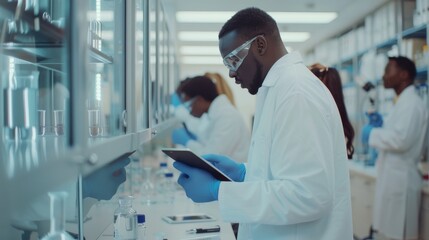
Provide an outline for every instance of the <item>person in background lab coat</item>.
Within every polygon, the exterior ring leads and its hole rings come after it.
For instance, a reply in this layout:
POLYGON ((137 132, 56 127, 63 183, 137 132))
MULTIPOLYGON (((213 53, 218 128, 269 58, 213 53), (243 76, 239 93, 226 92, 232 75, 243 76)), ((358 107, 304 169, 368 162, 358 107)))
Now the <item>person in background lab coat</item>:
POLYGON ((352 229, 349 178, 346 149, 340 115, 330 92, 316 76, 304 65, 300 54, 296 52, 288 53, 280 36, 276 21, 265 12, 256 8, 248 8, 238 12, 224 24, 219 34, 219 48, 231 78, 235 78, 235 82, 257 97, 255 117, 248 160, 246 164, 238 163, 228 157, 211 154, 203 156, 234 180, 234 182, 220 182, 206 172, 175 161, 174 166, 182 173, 177 181, 184 189, 188 197, 197 202, 206 202, 218 200, 221 218, 225 221, 240 222, 238 239, 251 239, 340 240, 352 240, 352 229))
POLYGON ((317 62, 309 67, 312 72, 324 83, 331 93, 335 101, 339 111, 341 118, 343 126, 345 138, 346 139, 347 155, 348 159, 352 159, 354 151, 353 142, 354 134, 354 130, 347 115, 347 111, 345 107, 344 99, 343 95, 341 78, 338 72, 335 68, 330 68, 322 65, 317 62))
POLYGON ((427 127, 428 113, 423 102, 416 92, 413 82, 416 75, 416 67, 410 59, 401 56, 399 57, 390 57, 383 77, 384 87, 394 89, 399 98, 381 127, 364 126, 362 131, 363 141, 368 141, 369 145, 375 148, 379 151, 376 163, 377 173, 373 221, 374 229, 384 236, 390 239, 418 239, 418 224, 422 180, 417 167, 422 155, 424 139, 427 127))
POLYGON ((173 143, 182 145, 189 148, 198 154, 215 153, 232 157, 242 162, 246 161, 250 142, 250 131, 247 127, 241 115, 224 94, 218 95, 215 84, 210 78, 203 76, 196 76, 185 81, 180 88, 181 99, 185 106, 187 105, 192 116, 199 118, 206 114, 208 127, 204 127, 204 132, 197 134, 196 138, 191 135, 185 128, 179 128, 174 130, 172 136, 173 143))
POLYGON ((218 73, 205 72, 204 76, 210 78, 215 83, 217 91, 220 94, 224 94, 229 100, 233 106, 236 106, 232 90, 231 89, 224 78, 218 73))

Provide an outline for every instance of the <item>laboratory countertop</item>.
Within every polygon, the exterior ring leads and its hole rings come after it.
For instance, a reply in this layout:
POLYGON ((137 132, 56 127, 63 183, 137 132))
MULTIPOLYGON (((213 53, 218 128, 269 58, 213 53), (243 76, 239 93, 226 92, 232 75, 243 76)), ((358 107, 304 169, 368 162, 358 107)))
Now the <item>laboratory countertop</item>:
MULTIPOLYGON (((376 176, 376 170, 374 166, 365 166, 362 161, 348 161, 349 169, 351 172, 359 174, 365 177, 371 178, 375 180, 376 176)), ((427 195, 429 195, 429 187, 427 184, 422 188, 422 192, 427 195)))
MULTIPOLYGON (((138 239, 183 240, 195 240, 199 239, 212 240, 218 239, 227 240, 233 240, 235 237, 230 223, 222 221, 219 215, 218 203, 214 202, 197 204, 188 199, 183 191, 177 191, 175 197, 174 204, 158 203, 151 205, 147 205, 140 202, 136 198, 133 202, 133 208, 140 214, 145 214, 146 222, 146 230, 138 227, 139 235, 138 239), (209 215, 213 217, 214 221, 194 223, 184 223, 172 224, 168 223, 161 218, 165 216, 189 214, 194 214, 200 213, 209 215), (216 233, 204 233, 194 234, 185 232, 188 230, 198 228, 209 228, 217 225, 220 226, 221 231, 216 233), (145 230, 145 238, 140 237, 145 230)), ((117 203, 111 202, 95 204, 87 216, 91 219, 91 214, 96 214, 97 223, 91 223, 92 220, 87 221, 84 225, 86 239, 113 240, 113 213, 117 206, 117 203), (105 226, 104 229, 100 229, 100 226, 105 226), (99 222, 104 219, 104 223, 99 222)))

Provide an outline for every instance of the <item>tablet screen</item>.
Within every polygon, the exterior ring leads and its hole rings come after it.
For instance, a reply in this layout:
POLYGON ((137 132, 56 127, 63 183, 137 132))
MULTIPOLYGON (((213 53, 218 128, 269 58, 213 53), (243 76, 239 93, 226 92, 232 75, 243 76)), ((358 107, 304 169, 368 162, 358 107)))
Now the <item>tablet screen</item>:
POLYGON ((170 157, 175 160, 186 164, 190 166, 199 168, 204 170, 210 173, 216 178, 219 180, 224 181, 232 181, 228 176, 223 173, 209 162, 202 158, 198 156, 190 150, 188 149, 165 148, 161 150, 170 157))

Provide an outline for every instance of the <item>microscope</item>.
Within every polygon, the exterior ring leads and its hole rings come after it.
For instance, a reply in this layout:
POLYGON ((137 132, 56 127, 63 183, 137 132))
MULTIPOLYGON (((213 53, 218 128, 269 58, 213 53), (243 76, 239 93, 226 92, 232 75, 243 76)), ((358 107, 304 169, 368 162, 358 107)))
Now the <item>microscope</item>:
MULTIPOLYGON (((375 85, 372 83, 368 81, 362 87, 362 88, 367 94, 369 102, 369 107, 365 111, 365 115, 370 116, 369 114, 376 112, 376 100, 375 102, 376 96, 375 85)), ((370 147, 368 143, 362 142, 363 149, 363 153, 365 156, 365 165, 368 166, 374 166, 375 164, 376 159, 378 155, 377 150, 372 147, 370 147)))

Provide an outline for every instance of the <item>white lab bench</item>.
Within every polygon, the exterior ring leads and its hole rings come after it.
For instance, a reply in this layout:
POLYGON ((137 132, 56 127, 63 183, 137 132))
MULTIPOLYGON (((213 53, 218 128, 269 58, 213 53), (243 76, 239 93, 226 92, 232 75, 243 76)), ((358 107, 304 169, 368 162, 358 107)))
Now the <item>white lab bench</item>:
MULTIPOLYGON (((146 227, 145 238, 140 237, 137 239, 164 239, 159 236, 163 236, 169 240, 184 240, 199 239, 212 240, 216 239, 229 240, 234 240, 235 237, 230 223, 222 221, 219 215, 218 202, 214 202, 197 204, 188 199, 183 191, 177 191, 174 204, 158 203, 151 205, 146 205, 141 203, 137 197, 133 202, 133 208, 140 214, 145 214, 146 220, 146 227), (193 213, 202 213, 207 214, 215 218, 215 221, 196 223, 192 223, 170 224, 161 219, 163 216, 179 214, 191 214, 193 213), (185 233, 187 229, 212 227, 218 224, 222 230, 218 233, 213 233, 193 234, 185 233)), ((84 225, 84 230, 86 239, 113 240, 113 214, 118 205, 113 201, 107 201, 109 202, 99 203, 93 206, 87 216, 87 220, 84 225)))
MULTIPOLYGON (((363 161, 349 161, 350 178, 351 192, 352 208, 353 220, 354 234, 359 237, 367 236, 372 220, 373 205, 374 199, 376 176, 376 169, 372 166, 364 166, 363 161)), ((429 187, 427 184, 422 190, 420 225, 420 240, 429 240, 429 187)))

